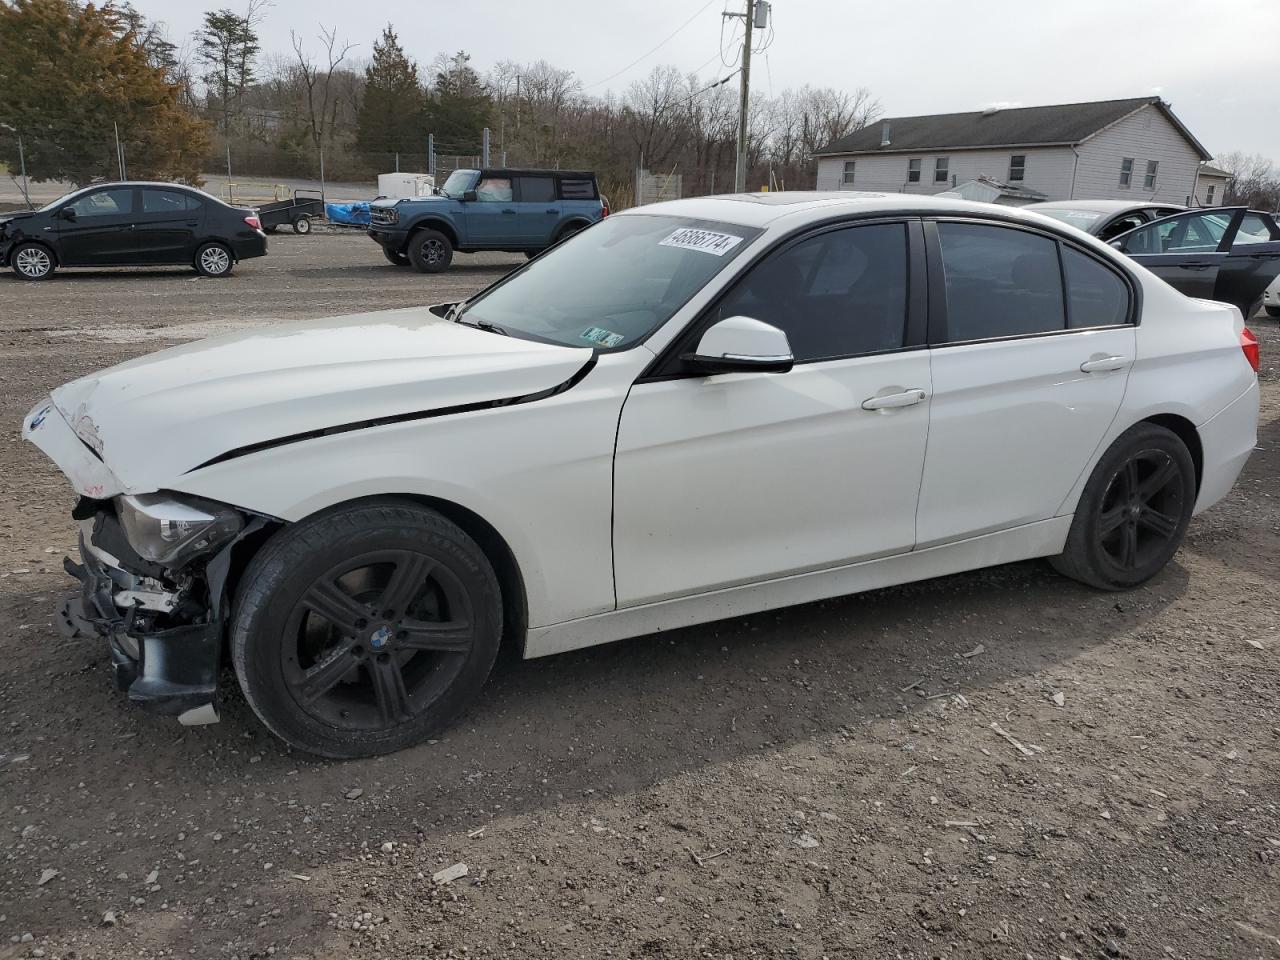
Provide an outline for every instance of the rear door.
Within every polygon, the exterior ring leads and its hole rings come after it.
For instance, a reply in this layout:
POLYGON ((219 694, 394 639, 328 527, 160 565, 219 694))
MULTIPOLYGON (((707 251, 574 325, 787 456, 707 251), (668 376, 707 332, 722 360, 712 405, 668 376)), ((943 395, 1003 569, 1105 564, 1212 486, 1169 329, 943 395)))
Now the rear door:
POLYGON ((1219 269, 1214 299, 1236 305, 1246 320, 1257 312, 1265 292, 1280 272, 1280 228, 1271 215, 1249 210, 1241 219, 1229 253, 1219 269))
POLYGON ((1158 220, 1116 238, 1111 244, 1187 295, 1214 300, 1219 272, 1231 249, 1239 224, 1247 212, 1246 207, 1228 208, 1224 207, 1193 211, 1158 220))
POLYGON ((149 264, 170 264, 190 262, 194 255, 195 242, 202 226, 205 214, 204 205, 195 195, 182 190, 143 186, 140 190, 141 208, 134 225, 137 262, 149 264))
POLYGON ((538 249, 549 244, 561 218, 555 178, 550 175, 523 175, 515 177, 516 235, 531 248, 538 249))
POLYGON ((925 223, 930 255, 929 334, 933 391, 926 458, 917 518, 918 549, 1049 519, 1056 515, 1117 414, 1135 352, 1132 290, 1126 277, 1094 255, 1038 231, 971 221, 925 223))
POLYGON ((82 195, 59 211, 58 230, 59 259, 62 264, 72 266, 117 265, 134 263, 137 254, 135 230, 137 189, 131 186, 113 186, 91 191, 82 195), (63 211, 71 215, 68 219, 63 211))

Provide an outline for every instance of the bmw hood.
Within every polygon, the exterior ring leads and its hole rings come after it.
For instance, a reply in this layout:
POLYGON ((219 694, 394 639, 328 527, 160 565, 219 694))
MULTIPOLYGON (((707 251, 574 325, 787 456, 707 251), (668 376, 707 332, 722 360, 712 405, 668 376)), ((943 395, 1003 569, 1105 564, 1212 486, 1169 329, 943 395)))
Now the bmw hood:
POLYGON ((541 393, 568 383, 591 361, 592 350, 515 339, 445 320, 423 307, 325 319, 249 330, 168 349, 115 366, 59 387, 27 416, 22 432, 60 466, 81 494, 97 498, 158 490, 208 462, 280 441, 410 417, 446 414, 541 393))

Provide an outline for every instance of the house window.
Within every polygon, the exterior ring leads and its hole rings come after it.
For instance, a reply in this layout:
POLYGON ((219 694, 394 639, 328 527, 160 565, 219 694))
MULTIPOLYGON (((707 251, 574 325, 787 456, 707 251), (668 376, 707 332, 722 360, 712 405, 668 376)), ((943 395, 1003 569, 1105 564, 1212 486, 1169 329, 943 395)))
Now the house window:
POLYGON ((856 161, 845 161, 843 167, 843 184, 853 184, 855 176, 855 169, 856 161))
POLYGON ((919 158, 911 158, 908 162, 907 183, 919 183, 921 179, 921 174, 922 160, 919 158))
POLYGON ((1154 190, 1157 182, 1158 166, 1158 161, 1152 160, 1148 162, 1144 179, 1144 189, 1149 190, 1154 190))
POLYGON ((934 183, 947 183, 949 176, 949 158, 944 157, 935 159, 934 183))
POLYGON ((1013 155, 1010 160, 1009 173, 1009 182, 1020 182, 1024 180, 1025 169, 1026 165, 1026 155, 1013 155))
POLYGON ((1126 189, 1130 187, 1132 177, 1134 162, 1134 158, 1123 158, 1121 164, 1119 186, 1126 189))
POLYGON ((1206 204, 1212 205, 1214 201, 1215 185, 1211 184, 1207 186, 1206 195, 1206 204))

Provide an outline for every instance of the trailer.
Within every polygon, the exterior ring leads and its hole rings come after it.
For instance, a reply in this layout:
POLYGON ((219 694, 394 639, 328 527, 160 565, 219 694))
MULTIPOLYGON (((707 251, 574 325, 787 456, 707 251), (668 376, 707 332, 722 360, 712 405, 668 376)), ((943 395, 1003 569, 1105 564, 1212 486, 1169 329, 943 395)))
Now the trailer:
POLYGON ((306 234, 310 232, 312 218, 323 218, 325 214, 323 193, 319 190, 295 189, 291 198, 262 204, 257 207, 259 219, 264 230, 269 233, 274 233, 279 226, 290 225, 296 234, 306 234))

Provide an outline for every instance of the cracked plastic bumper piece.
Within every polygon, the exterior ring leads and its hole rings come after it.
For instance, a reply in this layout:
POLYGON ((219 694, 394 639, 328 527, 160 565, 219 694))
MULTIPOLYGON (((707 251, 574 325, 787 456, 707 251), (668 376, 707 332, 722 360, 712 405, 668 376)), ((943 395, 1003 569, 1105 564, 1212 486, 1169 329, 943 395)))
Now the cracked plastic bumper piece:
POLYGON ((66 571, 81 582, 80 596, 65 603, 59 611, 59 627, 71 636, 93 633, 107 639, 116 681, 131 701, 149 711, 166 715, 176 715, 183 723, 206 723, 218 720, 213 704, 216 689, 221 637, 217 623, 185 625, 147 632, 133 632, 113 601, 116 585, 108 568, 92 550, 87 549, 81 539, 82 564, 66 560, 66 571))

